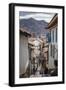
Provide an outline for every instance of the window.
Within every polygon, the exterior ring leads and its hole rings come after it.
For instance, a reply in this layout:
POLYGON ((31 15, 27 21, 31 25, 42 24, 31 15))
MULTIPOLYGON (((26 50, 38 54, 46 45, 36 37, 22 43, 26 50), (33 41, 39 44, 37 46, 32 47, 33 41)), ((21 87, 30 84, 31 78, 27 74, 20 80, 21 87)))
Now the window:
POLYGON ((55 45, 53 45, 53 49, 52 52, 53 50, 53 55, 52 55, 54 59, 55 55, 55 45))
POLYGON ((57 41, 57 27, 56 29, 56 43, 57 41))
POLYGON ((54 41, 54 29, 53 31, 53 43, 54 41))
POLYGON ((51 57, 53 57, 54 59, 55 55, 55 45, 52 45, 51 43, 50 51, 51 57))
POLYGON ((52 43, 50 47, 50 53, 52 57, 52 43))

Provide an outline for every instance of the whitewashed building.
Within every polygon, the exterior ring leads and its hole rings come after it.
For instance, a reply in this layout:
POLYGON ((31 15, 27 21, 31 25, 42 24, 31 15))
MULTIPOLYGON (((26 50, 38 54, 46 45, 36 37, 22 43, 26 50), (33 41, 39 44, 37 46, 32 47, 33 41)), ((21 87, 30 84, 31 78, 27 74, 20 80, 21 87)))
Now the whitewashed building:
POLYGON ((54 60, 58 60, 58 15, 56 13, 55 15, 52 19, 48 25, 48 29, 50 33, 51 41, 49 43, 49 57, 48 55, 49 59, 48 57, 49 60, 48 61, 49 69, 53 69, 54 67, 54 60))
POLYGON ((29 58, 28 45, 28 38, 30 35, 30 33, 23 29, 20 29, 20 44, 19 51, 20 63, 19 61, 20 67, 20 71, 19 69, 20 75, 21 75, 25 73, 27 69, 29 62, 29 58))

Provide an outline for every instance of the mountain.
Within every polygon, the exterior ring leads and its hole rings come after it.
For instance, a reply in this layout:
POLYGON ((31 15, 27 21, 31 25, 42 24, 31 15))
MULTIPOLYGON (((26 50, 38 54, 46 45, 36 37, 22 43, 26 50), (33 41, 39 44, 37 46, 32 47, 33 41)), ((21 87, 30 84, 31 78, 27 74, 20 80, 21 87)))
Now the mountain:
POLYGON ((46 21, 42 20, 36 20, 32 18, 28 18, 30 19, 20 19, 19 22, 20 28, 25 28, 30 32, 32 32, 39 36, 42 34, 48 33, 46 32, 48 31, 44 28, 46 28, 48 24, 46 21))

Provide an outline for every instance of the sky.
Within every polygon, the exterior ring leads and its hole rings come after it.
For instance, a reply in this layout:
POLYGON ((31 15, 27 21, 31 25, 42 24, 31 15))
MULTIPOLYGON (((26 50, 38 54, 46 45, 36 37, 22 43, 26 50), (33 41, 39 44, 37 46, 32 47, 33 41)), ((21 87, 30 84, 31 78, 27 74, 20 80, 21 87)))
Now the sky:
POLYGON ((26 19, 33 18, 37 20, 44 20, 49 23, 55 14, 56 13, 50 13, 38 12, 26 12, 20 11, 19 14, 19 18, 22 19, 26 19))

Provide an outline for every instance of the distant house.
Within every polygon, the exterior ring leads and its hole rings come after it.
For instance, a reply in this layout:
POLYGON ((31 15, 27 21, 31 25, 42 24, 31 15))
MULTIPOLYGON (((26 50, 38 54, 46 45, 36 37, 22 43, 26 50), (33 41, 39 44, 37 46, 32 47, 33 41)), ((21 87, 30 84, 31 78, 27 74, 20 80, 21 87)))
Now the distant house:
POLYGON ((29 47, 29 51, 30 63, 29 61, 30 65, 30 73, 32 74, 36 73, 32 71, 35 69, 36 70, 38 68, 39 64, 39 58, 38 60, 40 53, 40 47, 43 42, 40 38, 38 38, 32 37, 28 39, 29 47))
POLYGON ((20 28, 20 45, 19 50, 20 62, 19 61, 20 65, 20 72, 19 70, 20 74, 21 75, 25 73, 29 63, 29 59, 28 46, 28 37, 32 35, 26 30, 22 28, 21 30, 20 28))
POLYGON ((42 36, 41 34, 41 40, 43 41, 42 45, 43 43, 42 47, 41 52, 43 52, 44 56, 44 61, 46 62, 45 65, 47 65, 48 61, 48 52, 49 54, 48 49, 48 39, 46 35, 47 34, 43 34, 42 36))
POLYGON ((56 13, 55 15, 52 19, 48 25, 48 28, 50 35, 49 50, 49 54, 48 58, 49 56, 48 64, 50 69, 54 68, 54 61, 55 59, 58 60, 58 34, 57 36, 58 32, 58 15, 56 13))

